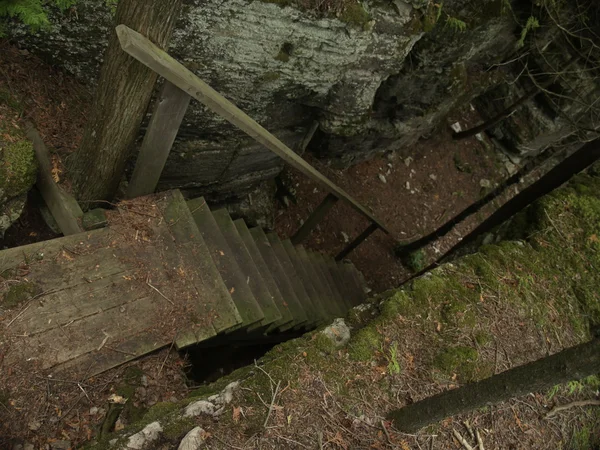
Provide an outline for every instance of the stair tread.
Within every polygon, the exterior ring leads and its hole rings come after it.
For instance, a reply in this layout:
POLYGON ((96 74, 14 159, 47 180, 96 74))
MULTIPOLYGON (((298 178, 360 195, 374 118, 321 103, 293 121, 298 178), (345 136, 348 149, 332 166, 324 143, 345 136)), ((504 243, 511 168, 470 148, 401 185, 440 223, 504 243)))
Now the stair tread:
POLYGON ((334 296, 321 271, 320 267, 314 263, 306 249, 301 245, 297 245, 296 250, 298 254, 303 260, 307 269, 313 278, 321 297, 322 304, 326 312, 328 318, 332 318, 337 315, 335 306, 333 304, 334 300, 334 296))
POLYGON ((242 273, 224 236, 203 197, 188 201, 188 206, 204 240, 210 252, 212 258, 235 304, 242 319, 242 327, 252 330, 261 325, 264 314, 247 283, 246 279, 242 273))
POLYGON ((271 271, 261 253, 244 220, 238 219, 233 222, 245 245, 253 261, 262 277, 269 292, 278 308, 282 316, 279 330, 284 331, 294 326, 294 318, 289 308, 284 299, 271 271))
POLYGON ((307 323, 307 316, 302 307, 295 293, 294 288, 286 274, 286 273, 269 242, 268 238, 261 228, 256 227, 249 230, 249 231, 257 246, 276 283, 279 290, 294 319, 294 328, 298 328, 307 323))
POLYGON ((242 273, 246 278, 246 282, 260 306, 264 314, 262 325, 267 326, 277 323, 280 325, 286 322, 279 323, 283 316, 279 311, 269 291, 263 278, 259 272, 233 222, 227 210, 222 209, 213 211, 213 215, 225 238, 233 255, 237 262, 240 268, 242 273))
POLYGON ((313 251, 311 254, 313 260, 320 271, 331 292, 332 296, 332 301, 331 303, 334 309, 334 313, 336 317, 343 317, 345 314, 345 310, 342 298, 330 275, 325 263, 323 256, 319 253, 313 251))
POLYGON ((340 270, 337 266, 332 258, 323 255, 324 260, 325 264, 334 283, 341 297, 342 304, 346 313, 353 306, 350 299, 348 287, 346 281, 342 275, 340 270))
POLYGON ((290 239, 282 240, 282 244, 287 253, 303 284, 310 300, 313 308, 317 315, 320 323, 324 323, 328 317, 324 307, 321 293, 317 289, 312 277, 305 266, 303 261, 298 254, 290 239))
MULTIPOLYGON (((208 314, 203 310, 205 301, 200 300, 205 296, 211 298, 214 304, 213 311, 213 327, 217 333, 223 332, 238 327, 243 320, 223 280, 217 267, 210 256, 210 251, 183 197, 179 191, 174 191, 170 193, 172 200, 165 209, 164 215, 167 222, 171 221, 170 230, 177 241, 186 242, 185 247, 188 255, 197 269, 198 277, 192 277, 196 287, 196 291, 203 293, 196 302, 198 306, 197 313, 201 316, 208 314)), ((176 343, 180 349, 184 345, 184 337, 180 337, 176 343)))
POLYGON ((359 289, 360 296, 359 297, 359 303, 365 302, 368 296, 365 290, 368 286, 366 282, 362 273, 351 263, 346 263, 351 274, 355 282, 359 289))
POLYGON ((364 290, 362 284, 358 282, 353 269, 350 264, 342 262, 338 262, 337 265, 339 267, 340 273, 344 276, 347 281, 348 286, 350 286, 349 297, 353 306, 355 306, 363 302, 365 295, 364 290))
POLYGON ((266 235, 271 246, 280 262, 286 274, 294 289, 297 298, 308 319, 307 326, 314 326, 319 321, 319 317, 305 288, 301 277, 294 266, 279 237, 274 233, 270 233, 266 235))

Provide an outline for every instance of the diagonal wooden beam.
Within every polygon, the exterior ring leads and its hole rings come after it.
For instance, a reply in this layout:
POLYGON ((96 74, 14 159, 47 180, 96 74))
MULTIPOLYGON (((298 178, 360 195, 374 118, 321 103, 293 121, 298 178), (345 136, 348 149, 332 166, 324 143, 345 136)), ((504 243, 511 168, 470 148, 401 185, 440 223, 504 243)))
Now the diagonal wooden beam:
POLYGON ((343 190, 305 161, 293 151, 232 103, 212 88, 184 66, 146 38, 137 32, 124 25, 118 25, 116 30, 122 49, 127 53, 205 105, 212 111, 219 115, 280 157, 288 164, 322 186, 329 192, 350 204, 354 209, 367 218, 379 228, 389 234, 388 229, 368 210, 343 190))

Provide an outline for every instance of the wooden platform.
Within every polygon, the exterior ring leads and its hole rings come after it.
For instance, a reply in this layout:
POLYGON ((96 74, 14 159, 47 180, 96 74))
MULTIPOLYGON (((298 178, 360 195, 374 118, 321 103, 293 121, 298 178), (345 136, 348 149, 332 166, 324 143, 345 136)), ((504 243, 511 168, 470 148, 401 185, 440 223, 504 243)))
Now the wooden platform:
POLYGON ((186 202, 178 190, 121 203, 116 210, 106 211, 109 227, 0 252, 0 372, 7 370, 50 373, 77 379, 99 373, 160 348, 173 345, 178 349, 201 342, 205 345, 222 345, 228 341, 262 341, 278 333, 311 329, 340 316, 364 299, 363 285, 351 265, 334 262, 332 258, 307 251, 258 228, 249 230, 242 220, 233 221, 226 210, 211 212, 203 198, 186 202))

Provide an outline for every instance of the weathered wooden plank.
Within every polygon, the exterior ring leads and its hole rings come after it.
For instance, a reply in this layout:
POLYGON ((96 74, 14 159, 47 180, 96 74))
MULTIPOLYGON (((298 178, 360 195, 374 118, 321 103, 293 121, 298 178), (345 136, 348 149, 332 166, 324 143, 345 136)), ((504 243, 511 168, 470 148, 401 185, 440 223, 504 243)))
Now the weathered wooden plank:
POLYGON ((236 219, 234 224, 244 243, 267 288, 277 307, 282 316, 282 324, 279 331, 284 331, 294 327, 294 319, 287 304, 284 299, 273 276, 262 255, 246 224, 243 219, 236 219))
POLYGON ((83 232, 78 220, 84 214, 75 200, 55 183, 52 177, 49 153, 39 134, 35 129, 32 124, 28 123, 26 129, 26 135, 32 142, 39 166, 37 182, 36 184, 45 202, 57 223, 61 231, 65 236, 83 232))
POLYGON ((270 331, 285 323, 281 321, 282 315, 279 311, 272 297, 267 288, 266 283, 260 274, 256 265, 253 261, 227 210, 222 209, 212 212, 212 213, 233 254, 246 281, 264 314, 264 318, 262 324, 269 327, 266 331, 270 331))
POLYGON ((246 277, 241 271, 228 244, 204 199, 201 197, 196 199, 188 201, 188 206, 204 240, 209 250, 210 257, 217 268, 243 321, 241 325, 250 330, 261 326, 265 315, 247 283, 246 277))
MULTIPOLYGON (((236 327, 242 323, 242 319, 221 276, 210 255, 210 251, 200 232, 184 198, 179 191, 172 191, 160 195, 169 196, 162 213, 173 239, 173 243, 177 248, 180 254, 187 262, 188 269, 184 279, 194 285, 196 298, 194 302, 196 315, 200 319, 209 317, 216 332, 222 332, 236 327)), ((182 334, 176 343, 180 347, 185 347, 188 334, 182 334)), ((198 335, 201 331, 201 327, 197 326, 195 332, 198 338, 197 342, 205 336, 198 335)))
POLYGON ((342 189, 328 179, 255 121, 177 61, 146 38, 137 32, 124 25, 120 25, 115 28, 123 50, 196 99, 276 154, 286 162, 299 171, 321 185, 329 192, 349 203, 353 208, 366 217, 384 231, 389 233, 386 227, 369 211, 342 189))
POLYGON ((127 197, 132 198, 150 194, 154 192, 183 119, 191 98, 190 95, 166 80, 158 96, 150 122, 141 146, 134 170, 127 191, 127 197))
POLYGON ((319 300, 325 309, 328 319, 336 316, 337 313, 333 304, 334 298, 333 293, 320 272, 320 268, 315 264, 303 246, 300 245, 295 247, 297 253, 304 263, 306 269, 309 273, 317 287, 319 295, 319 300))
POLYGON ((330 193, 324 199, 310 215, 304 223, 298 230, 291 239, 292 245, 297 245, 304 241, 310 234, 315 227, 321 222, 328 212, 338 200, 336 196, 330 193))
MULTIPOLYGON (((7 356, 7 361, 12 364, 17 360, 31 362, 34 367, 41 369, 48 369, 67 362, 87 353, 94 351, 98 352, 108 345, 109 347, 143 331, 154 328, 153 324, 163 320, 165 316, 165 309, 164 300, 155 292, 149 297, 134 298, 123 304, 74 322, 69 325, 52 329, 34 336, 23 337, 14 344, 13 349, 7 356)), ((169 337, 161 337, 161 345, 167 345, 172 341, 169 337)))

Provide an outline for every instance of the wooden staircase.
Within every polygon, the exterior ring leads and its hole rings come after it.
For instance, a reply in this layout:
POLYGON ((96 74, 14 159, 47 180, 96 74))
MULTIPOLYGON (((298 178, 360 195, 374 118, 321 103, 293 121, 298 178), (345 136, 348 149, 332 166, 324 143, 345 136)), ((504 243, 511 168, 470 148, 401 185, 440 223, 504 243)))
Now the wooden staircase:
POLYGON ((17 365, 25 370, 80 375, 94 375, 159 348, 171 345, 181 348, 194 344, 222 345, 235 340, 257 342, 316 328, 346 314, 348 310, 365 299, 365 285, 361 274, 349 262, 335 262, 333 258, 304 249, 259 228, 249 229, 243 220, 233 220, 225 209, 211 211, 202 197, 185 202, 178 190, 125 202, 115 211, 108 211, 108 227, 18 248, 0 251, 0 321, 6 327, 0 354, 6 354, 3 364, 17 365))

